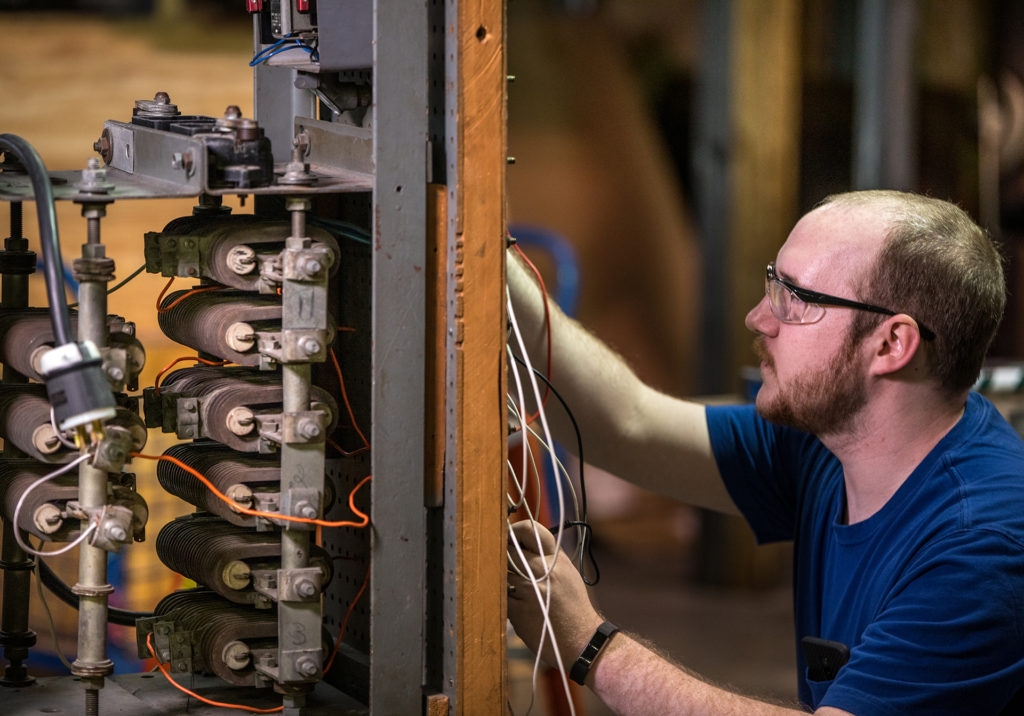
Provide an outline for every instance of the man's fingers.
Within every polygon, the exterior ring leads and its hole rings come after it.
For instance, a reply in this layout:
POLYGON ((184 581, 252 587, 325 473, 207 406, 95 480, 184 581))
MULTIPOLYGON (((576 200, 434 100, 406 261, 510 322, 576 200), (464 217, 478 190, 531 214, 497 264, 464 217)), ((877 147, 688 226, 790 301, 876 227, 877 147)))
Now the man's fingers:
POLYGON ((555 553, 555 539, 549 530, 541 524, 531 520, 523 520, 512 525, 510 530, 509 539, 515 539, 521 546, 524 552, 550 555, 555 553))

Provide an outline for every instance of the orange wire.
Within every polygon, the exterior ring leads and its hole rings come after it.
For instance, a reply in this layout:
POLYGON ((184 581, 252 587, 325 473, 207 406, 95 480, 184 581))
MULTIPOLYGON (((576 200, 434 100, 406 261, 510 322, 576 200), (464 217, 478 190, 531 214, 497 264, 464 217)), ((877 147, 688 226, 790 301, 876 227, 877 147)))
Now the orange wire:
MULTIPOLYGON (((541 273, 516 242, 513 246, 522 259, 532 271, 538 281, 542 294, 547 341, 547 357, 546 376, 548 380, 552 380, 552 353, 551 324, 546 286, 541 273)), ((541 404, 541 408, 545 407, 550 395, 550 386, 545 382, 545 389, 541 404)), ((534 422, 539 416, 540 409, 527 419, 527 424, 534 422)))
POLYGON ((366 452, 369 450, 369 446, 365 446, 354 451, 347 451, 340 447, 337 442, 330 438, 326 438, 326 442, 336 451, 345 457, 352 457, 366 452))
MULTIPOLYGON (((354 413, 349 401, 340 365, 333 348, 331 346, 330 354, 333 364, 337 372, 340 387, 340 391, 352 425, 362 440, 364 445, 363 450, 369 449, 370 444, 362 431, 357 424, 354 413)), ((341 449, 342 454, 349 455, 356 453, 348 453, 341 449)))
POLYGON ((276 513, 260 511, 240 506, 221 492, 204 476, 196 470, 174 457, 166 455, 150 455, 134 452, 130 456, 153 460, 164 460, 172 463, 197 478, 218 498, 230 506, 236 511, 242 514, 274 520, 278 520, 319 525, 325 527, 366 527, 369 523, 369 516, 357 508, 354 503, 355 495, 363 485, 371 479, 372 475, 366 476, 354 487, 349 496, 349 506, 353 513, 360 517, 361 521, 344 520, 340 521, 329 521, 318 519, 311 519, 276 513))
POLYGON ((218 361, 212 361, 196 356, 184 356, 175 359, 158 372, 154 380, 154 391, 156 396, 159 397, 160 393, 159 385, 162 378, 167 371, 175 365, 180 362, 188 360, 193 360, 201 362, 207 365, 216 366, 222 366, 226 365, 230 362, 226 360, 218 361))
POLYGON ((166 306, 161 305, 163 299, 167 291, 170 287, 176 277, 172 276, 161 291, 157 298, 156 305, 156 309, 158 313, 163 313, 168 311, 184 299, 194 294, 204 292, 222 289, 226 287, 220 285, 196 288, 185 293, 166 306))
POLYGON ((211 700, 201 696, 179 684, 173 679, 163 663, 161 663, 155 652, 151 642, 152 632, 147 634, 146 645, 153 657, 157 662, 157 666, 169 683, 176 688, 188 695, 197 699, 202 702, 213 706, 248 711, 254 713, 275 713, 283 710, 283 705, 272 709, 262 709, 254 707, 218 702, 211 700))
POLYGON ((330 669, 336 656, 347 626, 347 624, 355 606, 361 597, 367 586, 370 575, 370 565, 368 564, 362 585, 349 606, 343 619, 339 629, 339 634, 329 657, 323 669, 325 675, 330 669))

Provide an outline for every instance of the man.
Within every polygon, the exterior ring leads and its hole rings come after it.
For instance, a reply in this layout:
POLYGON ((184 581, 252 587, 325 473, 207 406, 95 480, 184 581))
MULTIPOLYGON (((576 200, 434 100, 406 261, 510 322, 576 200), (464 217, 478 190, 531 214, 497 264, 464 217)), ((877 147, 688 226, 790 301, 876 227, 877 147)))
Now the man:
MULTIPOLYGON (((658 393, 642 383, 616 355, 563 315, 553 311, 554 382, 577 414, 590 461, 637 484, 698 506, 744 515, 760 541, 793 540, 797 644, 807 637, 826 640, 798 648, 799 700, 818 715, 1018 713, 1017 693, 1024 674, 1024 444, 988 402, 970 390, 1005 307, 1005 289, 1000 256, 985 234, 963 212, 945 201, 881 190, 832 196, 798 222, 766 273, 766 295, 747 316, 764 377, 755 407, 706 408, 658 393)), ((561 660, 619 714, 758 714, 794 712, 714 687, 671 663, 627 633, 614 633, 575 666, 603 622, 564 554, 552 561, 555 540, 526 521, 512 528, 536 574, 554 560, 552 576, 541 586, 551 593, 550 616, 561 660)), ((522 266, 510 260, 509 283, 531 353, 539 359, 545 346, 542 300, 522 266)), ((536 649, 544 626, 530 582, 509 571, 509 615, 518 634, 536 649)))

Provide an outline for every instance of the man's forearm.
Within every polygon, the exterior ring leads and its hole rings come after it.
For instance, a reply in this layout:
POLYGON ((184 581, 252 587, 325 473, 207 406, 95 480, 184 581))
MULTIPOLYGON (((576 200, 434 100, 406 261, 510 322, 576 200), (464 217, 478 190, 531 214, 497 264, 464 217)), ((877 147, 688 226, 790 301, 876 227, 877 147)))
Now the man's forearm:
MULTIPOLYGON (((583 436, 587 461, 638 485, 692 504, 724 512, 736 512, 721 480, 711 450, 703 406, 662 394, 643 383, 619 355, 578 323, 563 314, 552 302, 549 313, 552 326, 552 382, 573 411, 583 436)), ((509 252, 508 281, 517 321, 532 362, 539 370, 545 370, 547 343, 544 315, 544 301, 536 281, 514 252, 509 252)), ((557 441, 569 447, 576 443, 569 423, 560 409, 549 409, 547 413, 557 441)))
POLYGON ((662 716, 668 713, 684 716, 709 716, 713 715, 734 716, 779 716, 807 713, 801 710, 760 701, 716 687, 678 667, 627 634, 620 632, 613 637, 587 677, 586 683, 615 713, 630 716, 648 714, 662 716))

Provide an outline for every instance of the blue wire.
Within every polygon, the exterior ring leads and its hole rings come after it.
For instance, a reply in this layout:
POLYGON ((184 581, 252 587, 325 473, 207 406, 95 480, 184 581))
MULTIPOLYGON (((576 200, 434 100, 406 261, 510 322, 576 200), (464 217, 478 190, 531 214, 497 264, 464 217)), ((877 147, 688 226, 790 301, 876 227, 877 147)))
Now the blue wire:
POLYGON ((318 61, 319 57, 318 52, 315 48, 308 45, 298 38, 286 37, 279 40, 255 54, 248 66, 255 66, 282 52, 294 49, 300 49, 308 53, 313 61, 318 61))

